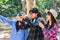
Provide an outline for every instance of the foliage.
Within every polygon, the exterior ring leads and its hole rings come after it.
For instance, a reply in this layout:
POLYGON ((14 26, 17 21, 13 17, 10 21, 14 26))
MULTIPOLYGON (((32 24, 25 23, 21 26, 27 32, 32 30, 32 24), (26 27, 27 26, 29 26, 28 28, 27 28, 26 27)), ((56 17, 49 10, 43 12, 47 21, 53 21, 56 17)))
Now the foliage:
MULTIPOLYGON (((37 0, 37 4, 36 2, 38 10, 42 13, 45 18, 45 14, 46 16, 45 12, 46 7, 48 9, 52 9, 53 7, 53 0, 37 0)), ((60 11, 60 0, 56 0, 57 6, 57 10, 58 14, 60 13, 59 9, 60 11)), ((60 18, 59 16, 60 16, 60 15, 57 17, 59 17, 60 18)))
MULTIPOLYGON (((12 17, 17 15, 18 12, 22 9, 22 5, 21 0, 0 0, 0 14, 4 16, 12 17)), ((47 8, 48 9, 52 9, 53 7, 53 0, 36 0, 36 3, 38 10, 43 14, 44 18, 46 14, 45 13, 45 9, 47 8)), ((56 0, 57 5, 57 9, 56 9, 58 13, 59 14, 60 14, 60 0, 56 0)), ((58 18, 60 18, 60 15, 58 15, 57 19, 58 18)), ((25 8, 25 10, 26 10, 26 9, 25 8)))
POLYGON ((9 17, 10 16, 11 17, 16 15, 21 9, 21 0, 0 0, 0 14, 4 16, 8 16, 9 17))

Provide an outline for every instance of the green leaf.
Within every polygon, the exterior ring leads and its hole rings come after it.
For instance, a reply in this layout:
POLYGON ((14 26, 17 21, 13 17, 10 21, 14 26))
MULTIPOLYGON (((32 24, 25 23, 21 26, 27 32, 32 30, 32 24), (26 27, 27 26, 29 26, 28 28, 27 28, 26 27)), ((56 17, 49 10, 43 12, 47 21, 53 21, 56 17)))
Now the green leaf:
POLYGON ((0 0, 0 4, 3 4, 3 0, 0 0))

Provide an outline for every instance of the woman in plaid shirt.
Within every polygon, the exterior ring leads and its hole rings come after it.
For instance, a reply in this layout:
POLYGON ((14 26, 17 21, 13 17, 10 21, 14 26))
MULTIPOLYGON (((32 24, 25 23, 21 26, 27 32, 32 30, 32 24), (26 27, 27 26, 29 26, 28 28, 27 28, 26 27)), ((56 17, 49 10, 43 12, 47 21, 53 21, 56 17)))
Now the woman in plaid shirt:
POLYGON ((39 26, 43 29, 44 39, 45 40, 57 40, 57 36, 56 38, 58 30, 58 28, 57 21, 56 23, 57 12, 53 9, 47 10, 46 8, 46 14, 47 12, 46 19, 47 21, 45 25, 44 25, 40 22, 39 21, 39 26))

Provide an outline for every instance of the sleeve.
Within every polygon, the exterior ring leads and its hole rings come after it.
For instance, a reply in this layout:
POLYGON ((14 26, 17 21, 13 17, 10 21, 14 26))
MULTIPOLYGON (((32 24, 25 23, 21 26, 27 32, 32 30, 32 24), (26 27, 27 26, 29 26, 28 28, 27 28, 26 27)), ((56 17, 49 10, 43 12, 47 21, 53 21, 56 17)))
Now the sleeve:
POLYGON ((37 24, 30 22, 32 21, 27 22, 23 21, 21 23, 22 28, 31 28, 32 27, 33 28, 37 26, 37 24))
POLYGON ((26 24, 30 27, 36 27, 37 25, 37 23, 33 23, 31 20, 33 19, 31 19, 27 17, 26 17, 24 21, 25 21, 29 24, 26 24))
POLYGON ((53 28, 50 29, 52 30, 47 31, 44 27, 43 31, 44 37, 48 38, 55 34, 56 32, 57 34, 58 28, 58 27, 55 23, 53 28))
POLYGON ((40 20, 41 23, 45 25, 45 21, 44 18, 41 17, 40 20))
POLYGON ((29 25, 28 22, 22 21, 21 24, 22 29, 26 29, 31 27, 29 25))
POLYGON ((13 20, 10 20, 0 15, 0 19, 4 22, 8 23, 8 24, 12 25, 13 20))

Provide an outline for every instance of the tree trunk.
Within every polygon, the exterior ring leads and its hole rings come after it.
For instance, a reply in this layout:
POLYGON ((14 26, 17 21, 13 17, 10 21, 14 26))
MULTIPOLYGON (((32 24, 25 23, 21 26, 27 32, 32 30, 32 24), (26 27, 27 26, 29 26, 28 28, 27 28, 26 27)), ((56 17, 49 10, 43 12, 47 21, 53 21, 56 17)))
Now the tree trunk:
POLYGON ((29 11, 31 8, 31 0, 26 0, 27 11, 27 15, 29 15, 29 11))
POLYGON ((21 0, 22 6, 22 10, 25 11, 25 7, 26 3, 25 5, 26 0, 21 0))
POLYGON ((56 0, 53 0, 53 6, 56 11, 56 0))
POLYGON ((36 7, 36 0, 34 0, 33 4, 34 6, 32 7, 36 7))

